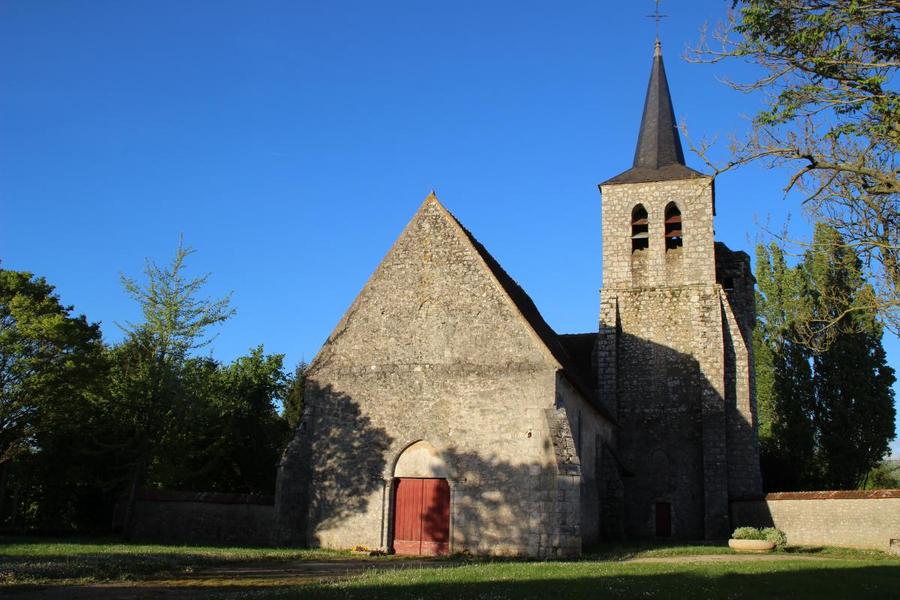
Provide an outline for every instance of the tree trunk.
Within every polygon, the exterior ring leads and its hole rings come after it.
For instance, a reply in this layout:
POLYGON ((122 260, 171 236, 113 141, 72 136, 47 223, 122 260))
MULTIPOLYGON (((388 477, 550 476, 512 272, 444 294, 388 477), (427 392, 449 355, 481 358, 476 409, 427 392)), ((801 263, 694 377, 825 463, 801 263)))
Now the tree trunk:
POLYGON ((135 467, 129 491, 128 499, 126 505, 122 528, 122 535, 124 539, 130 540, 133 534, 137 496, 143 477, 143 470, 144 472, 143 462, 139 462, 135 467))

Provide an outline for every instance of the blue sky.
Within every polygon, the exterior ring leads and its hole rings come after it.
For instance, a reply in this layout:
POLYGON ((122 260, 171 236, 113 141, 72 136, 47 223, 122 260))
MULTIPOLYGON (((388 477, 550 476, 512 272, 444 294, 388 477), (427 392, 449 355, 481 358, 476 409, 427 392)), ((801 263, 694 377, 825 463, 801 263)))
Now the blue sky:
MULTIPOLYGON (((550 324, 562 333, 596 330, 601 273, 600 200, 596 184, 630 167, 655 38, 651 2, 400 2, 3 0, 0 7, 0 253, 5 268, 35 271, 56 286, 62 300, 101 324, 109 342, 122 338, 114 323, 139 319, 138 307, 122 292, 118 273, 139 274, 146 256, 162 262, 171 258, 180 234, 198 251, 189 264, 192 273, 212 272, 208 292, 215 296, 232 290, 236 316, 223 327, 208 351, 225 362, 260 344, 294 362, 311 359, 431 188, 528 291, 550 324)), ((728 137, 744 130, 761 99, 729 90, 718 78, 751 76, 742 65, 694 65, 680 59, 686 46, 697 42, 701 25, 721 19, 731 1, 663 2, 662 45, 676 112, 694 138, 719 138, 716 157, 726 158, 728 137)), ((717 239, 750 253, 766 226, 804 236, 810 227, 796 199, 783 197, 785 174, 752 167, 717 180, 717 239)), ((891 362, 897 368, 900 342, 885 338, 891 362)))

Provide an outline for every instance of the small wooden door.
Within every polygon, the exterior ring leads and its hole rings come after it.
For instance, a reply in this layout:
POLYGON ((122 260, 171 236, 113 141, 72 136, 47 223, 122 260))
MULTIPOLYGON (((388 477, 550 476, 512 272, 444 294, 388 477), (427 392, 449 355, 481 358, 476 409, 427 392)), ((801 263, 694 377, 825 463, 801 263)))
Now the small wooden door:
POLYGON ((671 537, 672 532, 671 513, 671 504, 667 502, 657 502, 655 506, 656 532, 656 537, 671 537))
POLYGON ((393 549, 397 554, 408 555, 444 555, 449 553, 449 532, 450 492, 448 482, 443 479, 397 478, 395 486, 394 527, 393 549))

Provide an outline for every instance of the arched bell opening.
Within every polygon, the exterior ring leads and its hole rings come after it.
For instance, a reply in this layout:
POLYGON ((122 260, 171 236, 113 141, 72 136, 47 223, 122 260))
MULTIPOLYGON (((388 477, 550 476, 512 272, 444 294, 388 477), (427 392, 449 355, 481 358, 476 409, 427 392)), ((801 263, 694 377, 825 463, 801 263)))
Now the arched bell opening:
POLYGON ((681 211, 674 202, 670 202, 665 209, 665 245, 667 251, 683 247, 683 227, 681 211))
POLYGON ((638 251, 647 249, 649 246, 649 221, 647 211, 643 205, 639 204, 632 210, 631 227, 631 244, 633 253, 638 251))

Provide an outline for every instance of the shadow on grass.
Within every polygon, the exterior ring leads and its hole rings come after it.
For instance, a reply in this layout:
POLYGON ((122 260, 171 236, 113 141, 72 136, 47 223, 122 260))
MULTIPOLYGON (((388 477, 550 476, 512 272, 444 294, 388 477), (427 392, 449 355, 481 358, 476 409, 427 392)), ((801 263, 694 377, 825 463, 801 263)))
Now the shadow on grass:
POLYGON ((403 561, 347 561, 296 562, 293 570, 270 563, 222 574, 212 571, 196 578, 185 576, 156 581, 124 582, 98 586, 10 587, 0 591, 35 600, 154 598, 315 598, 332 599, 479 598, 524 600, 553 597, 569 599, 594 598, 715 598, 766 599, 893 598, 900 587, 900 564, 876 564, 850 560, 664 564, 599 562, 477 562, 468 564, 403 561))
POLYGON ((621 561, 645 557, 684 556, 720 554, 734 554, 733 550, 728 547, 727 542, 693 541, 686 541, 680 540, 671 542, 649 541, 619 542, 595 545, 585 550, 583 554, 582 560, 593 561, 621 561))
MULTIPOLYGON (((284 598, 293 597, 333 599, 357 598, 394 600, 408 598, 480 598, 525 600, 556 597, 568 599, 621 598, 709 598, 772 599, 893 598, 900 587, 900 566, 840 566, 808 568, 795 565, 769 565, 762 569, 755 565, 705 566, 612 565, 607 570, 596 564, 597 573, 582 572, 541 576, 542 565, 530 565, 534 574, 493 572, 479 581, 467 580, 467 569, 457 569, 446 573, 418 571, 386 574, 365 578, 254 595, 253 598, 284 598)), ((592 567, 582 563, 577 566, 592 567)))

